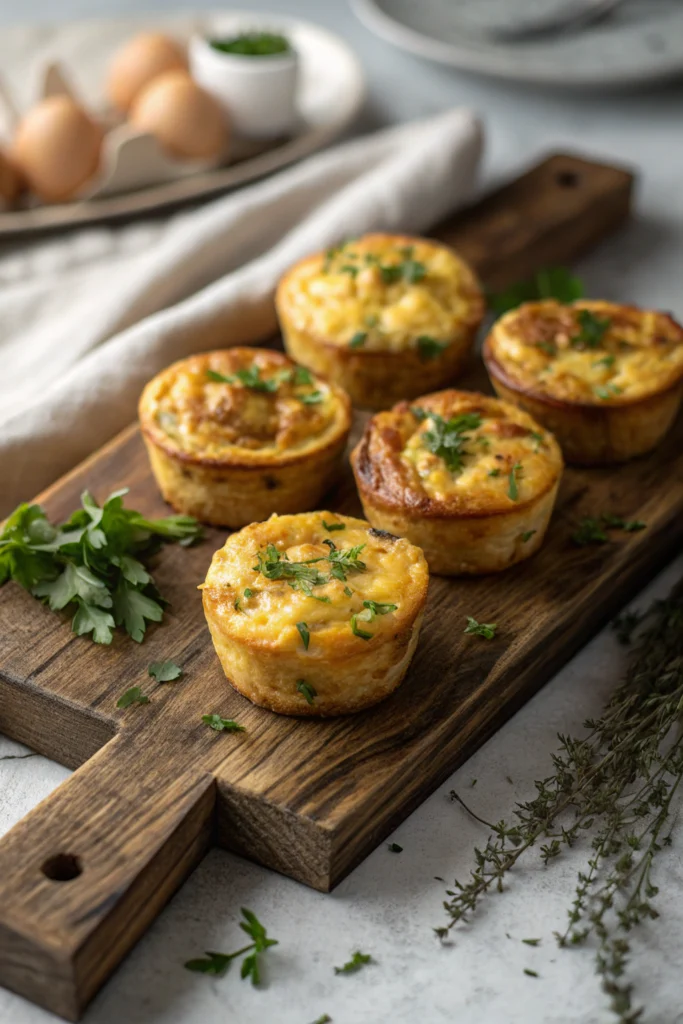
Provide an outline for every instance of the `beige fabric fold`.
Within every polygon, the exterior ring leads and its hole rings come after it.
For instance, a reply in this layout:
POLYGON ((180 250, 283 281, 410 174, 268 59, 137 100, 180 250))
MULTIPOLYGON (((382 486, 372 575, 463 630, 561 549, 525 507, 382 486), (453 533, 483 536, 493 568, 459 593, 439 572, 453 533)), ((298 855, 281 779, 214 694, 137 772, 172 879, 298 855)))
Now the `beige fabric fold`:
POLYGON ((0 254, 0 516, 27 500, 128 424, 135 416, 140 390, 153 374, 179 357, 215 347, 257 343, 276 331, 273 295, 278 278, 291 264, 308 253, 371 229, 424 231, 470 197, 481 155, 482 133, 478 120, 468 111, 455 110, 424 121, 401 126, 337 146, 267 180, 165 221, 111 228, 95 228, 0 254))

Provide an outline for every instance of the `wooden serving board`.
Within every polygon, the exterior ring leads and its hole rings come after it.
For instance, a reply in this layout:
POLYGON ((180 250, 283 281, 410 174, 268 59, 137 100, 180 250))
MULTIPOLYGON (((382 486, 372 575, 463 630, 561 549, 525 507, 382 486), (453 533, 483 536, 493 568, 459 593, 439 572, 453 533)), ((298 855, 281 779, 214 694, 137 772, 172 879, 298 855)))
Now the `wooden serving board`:
MULTIPOLYGON (((77 1019, 87 1003, 212 843, 229 848, 323 891, 329 890, 563 664, 673 553, 683 533, 683 435, 679 425, 654 455, 613 470, 568 470, 546 544, 536 558, 501 575, 478 579, 431 579, 426 619, 415 659, 400 690, 377 708, 356 716, 320 721, 280 717, 250 704, 227 685, 209 639, 197 586, 226 533, 211 529, 204 544, 192 549, 166 548, 159 557, 154 576, 172 608, 140 647, 122 635, 107 649, 73 635, 67 622, 11 583, 0 590, 0 730, 77 771, 0 841, 0 983, 69 1019, 77 1019), (616 534, 602 547, 575 548, 569 540, 577 518, 604 510, 646 521, 646 531, 616 534), (147 664, 170 657, 184 668, 183 679, 155 690, 149 705, 117 711, 116 700, 129 686, 148 683, 147 664), (201 714, 217 712, 241 722, 245 734, 215 734, 201 722, 201 714), (463 634, 467 614, 500 626, 491 642, 463 634)), ((565 262, 620 224, 627 216, 632 178, 627 172, 557 155, 436 232, 461 250, 496 288, 545 264, 565 262)), ((66 518, 86 487, 102 500, 113 489, 130 486, 129 503, 149 515, 167 514, 151 477, 138 430, 133 426, 38 498, 53 519, 66 518)), ((350 472, 326 502, 328 508, 353 514, 360 511, 350 472)), ((483 386, 481 369, 469 383, 483 386)))

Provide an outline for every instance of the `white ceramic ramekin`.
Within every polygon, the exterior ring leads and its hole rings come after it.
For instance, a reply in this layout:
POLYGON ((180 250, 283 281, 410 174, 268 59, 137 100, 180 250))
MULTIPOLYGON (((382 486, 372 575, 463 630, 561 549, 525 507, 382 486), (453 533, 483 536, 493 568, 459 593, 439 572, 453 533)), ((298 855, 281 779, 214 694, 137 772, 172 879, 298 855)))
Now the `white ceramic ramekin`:
POLYGON ((297 53, 293 48, 282 54, 259 56, 249 56, 222 52, 213 48, 206 36, 196 35, 189 42, 189 60, 192 77, 218 100, 225 111, 235 133, 246 138, 259 139, 276 138, 293 132, 297 119, 296 95, 299 65, 297 53))

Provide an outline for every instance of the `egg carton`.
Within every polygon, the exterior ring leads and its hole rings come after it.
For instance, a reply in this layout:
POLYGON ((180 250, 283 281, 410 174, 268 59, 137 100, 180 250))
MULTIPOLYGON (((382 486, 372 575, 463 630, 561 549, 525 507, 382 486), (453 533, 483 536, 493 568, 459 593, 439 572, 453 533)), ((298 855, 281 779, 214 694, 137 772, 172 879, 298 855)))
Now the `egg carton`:
MULTIPOLYGON (((68 80, 68 76, 59 62, 51 62, 40 69, 38 98, 43 99, 56 95, 65 95, 74 100, 104 131, 99 170, 73 197, 74 201, 101 198, 169 182, 204 172, 257 155, 273 147, 273 142, 266 143, 237 138, 231 139, 228 150, 212 160, 182 160, 171 157, 151 133, 137 130, 112 110, 93 111, 84 103, 68 80)), ((0 104, 4 109, 6 121, 12 134, 22 116, 6 84, 0 79, 0 104)), ((30 204, 34 206, 45 205, 36 197, 31 197, 30 204)))

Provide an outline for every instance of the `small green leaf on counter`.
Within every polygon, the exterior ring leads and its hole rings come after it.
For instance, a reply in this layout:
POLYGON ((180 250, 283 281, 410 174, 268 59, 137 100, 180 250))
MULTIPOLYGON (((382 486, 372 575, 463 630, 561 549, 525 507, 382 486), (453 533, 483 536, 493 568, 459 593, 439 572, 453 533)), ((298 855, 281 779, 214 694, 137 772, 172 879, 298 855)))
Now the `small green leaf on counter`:
POLYGON ((464 634, 477 635, 489 640, 494 637, 497 629, 497 624, 493 623, 492 624, 480 623, 473 617, 467 615, 467 624, 464 634))
POLYGON ((134 686, 125 691, 121 697, 117 701, 116 708, 126 708, 135 705, 141 705, 149 703, 149 698, 144 694, 139 686, 134 686))
POLYGON ((393 841, 392 843, 388 844, 388 850, 394 853, 399 853, 403 852, 403 847, 393 841))
POLYGON ((148 670, 149 675, 155 679, 159 683, 171 682, 181 677, 182 673, 182 668, 170 660, 163 662, 153 662, 149 665, 148 670))
POLYGON ((541 938, 523 938, 521 941, 526 944, 532 946, 538 946, 541 942, 541 938))
POLYGON ((239 925, 253 941, 246 946, 230 954, 207 952, 203 958, 187 961, 184 966, 191 971, 216 976, 221 976, 225 974, 232 960, 243 954, 248 954, 242 963, 241 970, 241 977, 251 979, 253 985, 257 985, 260 980, 260 957, 269 948, 278 944, 277 940, 268 938, 266 930, 250 910, 242 908, 243 921, 239 925))
POLYGON ((366 965, 373 962, 371 955, 362 953, 358 950, 352 954, 352 958, 341 967, 334 967, 335 974, 350 974, 356 972, 366 965))
POLYGON ((202 721, 212 729, 217 732, 221 732, 225 731, 232 732, 242 732, 246 731, 245 727, 232 720, 226 719, 214 713, 202 716, 202 721))
POLYGON ((524 970, 524 974, 529 976, 531 977, 538 978, 539 976, 537 972, 531 969, 525 968, 524 970))

